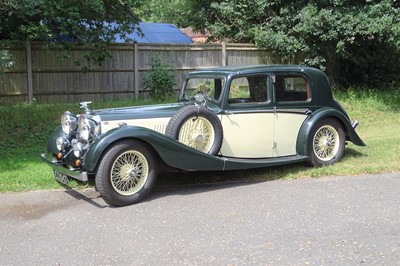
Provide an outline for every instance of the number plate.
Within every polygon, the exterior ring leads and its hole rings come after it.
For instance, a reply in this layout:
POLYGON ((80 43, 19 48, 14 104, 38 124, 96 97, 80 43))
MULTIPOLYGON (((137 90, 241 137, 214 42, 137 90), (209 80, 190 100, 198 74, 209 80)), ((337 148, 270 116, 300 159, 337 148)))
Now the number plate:
POLYGON ((69 181, 69 180, 68 176, 60 173, 56 171, 54 171, 54 176, 55 180, 65 185, 68 185, 69 181))

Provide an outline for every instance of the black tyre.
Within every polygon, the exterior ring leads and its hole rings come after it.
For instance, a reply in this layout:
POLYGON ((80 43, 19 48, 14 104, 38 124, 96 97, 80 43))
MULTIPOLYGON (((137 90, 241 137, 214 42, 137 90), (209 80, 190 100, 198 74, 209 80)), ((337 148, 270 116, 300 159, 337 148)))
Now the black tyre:
POLYGON ((96 186, 100 194, 107 204, 118 206, 123 206, 133 204, 142 200, 151 190, 154 184, 157 175, 156 162, 153 152, 146 144, 136 140, 127 140, 114 144, 111 148, 107 150, 100 162, 95 178, 96 186))
POLYGON ((309 145, 310 155, 311 159, 310 161, 312 165, 317 167, 325 165, 331 165, 335 163, 340 160, 344 152, 345 140, 345 135, 344 131, 342 127, 338 121, 332 118, 326 118, 316 123, 311 133, 309 145))
POLYGON ((217 116, 214 113, 203 106, 198 106, 190 105, 182 108, 172 117, 167 126, 166 131, 166 135, 178 140, 186 145, 212 155, 216 155, 219 151, 221 147, 223 139, 223 131, 221 123, 217 116))

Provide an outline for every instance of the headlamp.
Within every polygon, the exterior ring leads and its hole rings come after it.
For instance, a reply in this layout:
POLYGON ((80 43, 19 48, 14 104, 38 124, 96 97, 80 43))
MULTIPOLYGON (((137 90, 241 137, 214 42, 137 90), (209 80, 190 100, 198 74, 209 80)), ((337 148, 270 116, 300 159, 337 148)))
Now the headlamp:
POLYGON ((68 111, 61 115, 61 123, 62 129, 65 134, 69 136, 70 135, 75 131, 76 131, 78 125, 77 120, 77 118, 68 111))

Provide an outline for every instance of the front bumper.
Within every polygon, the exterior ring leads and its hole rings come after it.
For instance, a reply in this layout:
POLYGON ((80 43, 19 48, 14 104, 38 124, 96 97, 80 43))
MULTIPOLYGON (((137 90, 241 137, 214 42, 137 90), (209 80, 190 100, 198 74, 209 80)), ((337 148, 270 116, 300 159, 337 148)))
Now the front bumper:
POLYGON ((46 157, 46 154, 41 154, 42 161, 49 165, 54 170, 59 173, 63 174, 71 178, 78 180, 82 182, 87 182, 88 180, 88 176, 87 172, 82 172, 75 170, 71 170, 59 164, 57 160, 53 158, 52 159, 48 159, 52 157, 49 153, 46 157))

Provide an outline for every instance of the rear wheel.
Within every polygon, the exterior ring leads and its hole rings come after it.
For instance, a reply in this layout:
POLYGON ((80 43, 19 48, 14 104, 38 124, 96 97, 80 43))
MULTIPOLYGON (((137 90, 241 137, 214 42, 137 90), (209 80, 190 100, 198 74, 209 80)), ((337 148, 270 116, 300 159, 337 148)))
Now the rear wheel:
POLYGON ((107 151, 100 162, 96 175, 96 186, 103 199, 110 205, 122 206, 136 203, 142 200, 151 190, 154 184, 157 175, 156 162, 152 150, 148 148, 146 144, 136 140, 127 140, 115 144, 107 151))
POLYGON ((309 147, 310 151, 311 163, 313 166, 317 166, 330 165, 336 163, 342 156, 344 152, 345 140, 345 134, 343 129, 339 122, 332 118, 328 118, 320 121, 315 125, 311 133, 309 147))

